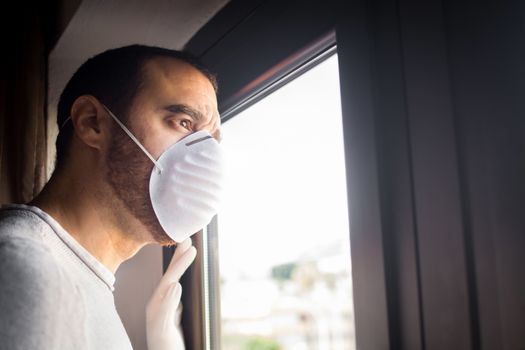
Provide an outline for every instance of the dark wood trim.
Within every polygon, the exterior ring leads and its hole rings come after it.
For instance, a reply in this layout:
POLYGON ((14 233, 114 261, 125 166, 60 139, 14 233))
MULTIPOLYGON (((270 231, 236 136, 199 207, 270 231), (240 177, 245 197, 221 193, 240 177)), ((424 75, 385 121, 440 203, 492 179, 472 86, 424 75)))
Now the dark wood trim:
POLYGON ((427 349, 472 348, 468 277, 466 263, 464 230, 453 110, 447 52, 447 44, 445 39, 443 11, 441 1, 437 0, 423 2, 412 0, 400 0, 400 16, 408 116, 413 170, 414 194, 419 255, 424 334, 427 349))
POLYGON ((357 349, 390 349, 390 341, 388 319, 385 262, 379 180, 378 155, 372 78, 370 25, 364 1, 355 1, 340 8, 336 32, 337 36, 343 122, 348 189, 351 254, 353 278, 357 349))
MULTIPOLYGON (((252 85, 274 69, 281 66, 288 59, 310 45, 313 41, 317 40, 333 30, 335 24, 333 19, 335 10, 333 1, 328 1, 321 3, 311 0, 302 1, 296 0, 281 1, 273 0, 267 0, 259 3, 252 12, 237 25, 232 28, 228 26, 221 30, 215 29, 219 33, 217 41, 207 50, 198 49, 200 41, 210 42, 211 40, 205 35, 201 38, 199 34, 191 40, 186 49, 196 54, 203 53, 199 56, 203 62, 209 66, 212 71, 218 73, 219 87, 219 109, 221 113, 246 96, 246 88, 252 85)), ((240 22, 236 16, 230 15, 233 22, 240 22)), ((217 18, 216 22, 228 22, 217 18)), ((277 80, 283 76, 273 75, 277 80)), ((203 29, 204 34, 209 32, 203 29)))
POLYGON ((230 0, 212 19, 196 33, 184 47, 184 50, 188 51, 199 57, 205 56, 206 52, 211 50, 225 37, 238 26, 239 26, 256 11, 258 7, 262 5, 267 0, 230 0))
POLYGON ((377 133, 381 212, 384 246, 390 342, 391 349, 424 349, 423 320, 419 279, 419 257, 413 186, 412 161, 410 150, 409 128, 407 114, 407 98, 405 92, 405 86, 398 6, 397 0, 380 0, 369 3, 368 12, 370 23, 372 75, 376 131, 377 133))

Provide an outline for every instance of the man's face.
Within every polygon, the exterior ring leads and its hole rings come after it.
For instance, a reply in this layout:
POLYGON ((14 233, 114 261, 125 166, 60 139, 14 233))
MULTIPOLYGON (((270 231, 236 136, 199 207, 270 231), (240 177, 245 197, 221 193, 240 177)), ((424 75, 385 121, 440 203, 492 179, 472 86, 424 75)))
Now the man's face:
MULTIPOLYGON (((132 103, 126 123, 132 132, 156 160, 169 147, 186 136, 198 130, 206 130, 216 138, 220 138, 220 120, 217 108, 216 94, 212 85, 206 76, 190 65, 172 58, 157 58, 146 63, 143 70, 144 84, 132 103)), ((113 138, 107 154, 107 180, 128 213, 139 220, 146 228, 156 242, 165 245, 174 243, 163 230, 154 214, 149 195, 149 180, 153 165, 151 161, 115 122, 113 128, 113 138)), ((126 215, 121 215, 120 219, 125 220, 126 215)))

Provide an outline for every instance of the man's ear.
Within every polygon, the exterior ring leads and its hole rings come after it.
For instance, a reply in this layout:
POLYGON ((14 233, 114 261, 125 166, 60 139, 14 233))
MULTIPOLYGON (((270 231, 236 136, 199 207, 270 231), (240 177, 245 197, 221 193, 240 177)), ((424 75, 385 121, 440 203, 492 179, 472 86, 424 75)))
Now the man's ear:
POLYGON ((75 100, 71 108, 71 121, 74 127, 74 131, 76 135, 82 142, 88 146, 99 150, 103 148, 107 140, 109 133, 108 117, 104 114, 106 113, 100 102, 95 97, 88 95, 82 95, 75 100))

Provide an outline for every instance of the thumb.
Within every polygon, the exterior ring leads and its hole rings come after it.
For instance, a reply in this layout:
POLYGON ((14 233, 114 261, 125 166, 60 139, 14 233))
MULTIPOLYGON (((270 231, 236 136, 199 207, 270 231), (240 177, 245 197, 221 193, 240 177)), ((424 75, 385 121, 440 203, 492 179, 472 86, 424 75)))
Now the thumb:
POLYGON ((158 312, 163 314, 163 323, 165 323, 165 327, 169 327, 171 325, 168 323, 173 323, 177 309, 181 299, 182 289, 180 283, 173 283, 169 288, 167 293, 162 300, 159 308, 158 312))

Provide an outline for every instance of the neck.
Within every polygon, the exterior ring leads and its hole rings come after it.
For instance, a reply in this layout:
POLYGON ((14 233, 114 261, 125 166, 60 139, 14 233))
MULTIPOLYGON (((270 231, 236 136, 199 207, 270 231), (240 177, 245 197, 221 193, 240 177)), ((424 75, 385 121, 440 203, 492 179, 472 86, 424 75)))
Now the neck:
POLYGON ((127 232, 118 224, 124 220, 116 220, 119 216, 118 209, 107 196, 109 191, 104 191, 105 186, 99 184, 90 186, 93 182, 85 182, 71 180, 80 177, 70 176, 64 177, 59 175, 53 176, 42 192, 30 204, 38 207, 50 215, 78 242, 99 261, 115 274, 121 263, 135 255, 142 247, 149 243, 145 237, 141 238, 131 232, 127 232))

